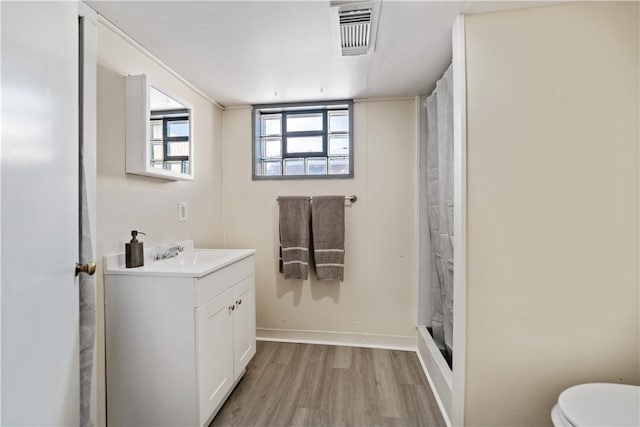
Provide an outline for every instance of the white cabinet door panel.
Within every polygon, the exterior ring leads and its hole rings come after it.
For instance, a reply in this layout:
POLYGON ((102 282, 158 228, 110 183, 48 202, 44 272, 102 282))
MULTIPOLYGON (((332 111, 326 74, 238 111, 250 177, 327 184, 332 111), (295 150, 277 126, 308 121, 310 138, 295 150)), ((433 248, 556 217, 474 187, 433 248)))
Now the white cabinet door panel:
POLYGON ((254 277, 252 274, 234 286, 234 301, 236 305, 234 316, 234 373, 235 377, 239 377, 255 353, 255 318, 254 277))
POLYGON ((234 307, 233 288, 224 293, 196 310, 197 355, 199 398, 199 405, 200 425, 204 424, 209 416, 222 400, 233 384, 234 380, 233 361, 233 355, 229 349, 233 348, 233 311, 230 307, 234 307))

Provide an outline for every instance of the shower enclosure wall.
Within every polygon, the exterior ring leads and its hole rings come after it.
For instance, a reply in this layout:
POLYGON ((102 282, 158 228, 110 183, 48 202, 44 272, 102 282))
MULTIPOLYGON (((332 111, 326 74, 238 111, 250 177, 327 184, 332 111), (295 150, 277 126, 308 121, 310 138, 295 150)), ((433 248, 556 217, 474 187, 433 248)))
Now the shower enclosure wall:
POLYGON ((438 82, 432 94, 415 100, 419 139, 419 260, 418 329, 417 340, 418 354, 447 426, 464 424, 466 362, 466 295, 467 267, 466 256, 467 240, 466 211, 467 207, 466 192, 467 171, 466 156, 466 69, 464 15, 458 15, 452 29, 452 63, 438 82))

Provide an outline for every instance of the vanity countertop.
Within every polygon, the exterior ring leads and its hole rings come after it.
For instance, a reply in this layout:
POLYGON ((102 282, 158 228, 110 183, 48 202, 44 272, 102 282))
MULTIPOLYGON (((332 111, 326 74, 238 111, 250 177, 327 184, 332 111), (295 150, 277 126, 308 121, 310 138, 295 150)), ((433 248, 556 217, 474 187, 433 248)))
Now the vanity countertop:
POLYGON ((104 257, 104 275, 131 275, 154 276, 185 277, 199 278, 221 269, 231 264, 255 254, 255 249, 193 249, 193 241, 177 242, 186 249, 177 256, 160 260, 154 260, 151 254, 155 253, 155 248, 145 249, 145 266, 133 268, 126 268, 124 260, 124 253, 108 255, 104 257))

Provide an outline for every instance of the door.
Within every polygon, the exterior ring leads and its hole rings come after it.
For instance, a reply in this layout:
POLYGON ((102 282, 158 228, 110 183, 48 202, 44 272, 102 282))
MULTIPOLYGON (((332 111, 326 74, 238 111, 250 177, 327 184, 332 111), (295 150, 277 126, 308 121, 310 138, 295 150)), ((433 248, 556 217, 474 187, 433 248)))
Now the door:
POLYGON ((75 275, 75 264, 78 260, 78 12, 76 2, 1 2, 2 55, 1 62, 2 103, 1 191, 1 339, 2 425, 21 426, 44 426, 79 425, 78 281, 75 275))
POLYGON ((234 286, 234 302, 236 306, 234 317, 234 370, 235 378, 238 378, 256 352, 255 323, 254 281, 253 274, 234 286))
POLYGON ((233 312, 235 308, 232 288, 221 295, 213 299, 204 305, 196 309, 197 372, 198 383, 200 424, 203 425, 207 420, 209 416, 222 400, 234 382, 233 372, 233 312))

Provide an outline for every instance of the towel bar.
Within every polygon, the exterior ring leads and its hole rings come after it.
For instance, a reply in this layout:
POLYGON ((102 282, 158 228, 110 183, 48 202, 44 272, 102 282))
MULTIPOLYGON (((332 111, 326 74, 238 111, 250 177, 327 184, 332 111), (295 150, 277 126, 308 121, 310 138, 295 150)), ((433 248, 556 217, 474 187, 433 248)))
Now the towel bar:
POLYGON ((350 196, 345 196, 345 200, 347 200, 353 203, 355 203, 357 201, 357 197, 356 195, 352 195, 350 196))
MULTIPOLYGON (((358 199, 356 195, 353 195, 349 196, 345 196, 345 200, 347 201, 347 200, 353 203, 355 203, 357 200, 358 199)), ((314 197, 310 197, 310 200, 314 199, 312 198, 314 197)), ((279 198, 276 199, 279 200, 279 198)))

